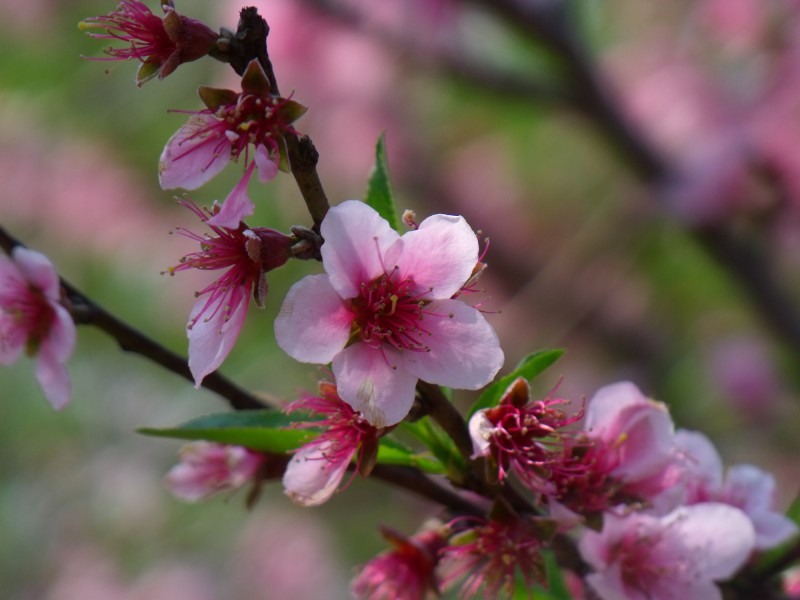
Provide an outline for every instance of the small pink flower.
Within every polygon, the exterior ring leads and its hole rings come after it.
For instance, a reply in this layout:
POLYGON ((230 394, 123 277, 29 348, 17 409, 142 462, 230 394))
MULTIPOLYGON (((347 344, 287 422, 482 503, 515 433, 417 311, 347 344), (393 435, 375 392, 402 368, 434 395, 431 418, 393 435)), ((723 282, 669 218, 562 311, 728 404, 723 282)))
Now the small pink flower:
POLYGON ((381 432, 339 398, 336 385, 322 381, 319 386, 321 396, 304 398, 287 405, 287 412, 305 411, 325 418, 295 425, 301 427, 326 428, 319 436, 296 451, 285 472, 283 482, 286 494, 296 503, 303 506, 316 506, 328 501, 337 490, 352 459, 357 456, 356 465, 358 471, 365 472, 371 470, 373 455, 369 453, 377 450, 377 442, 381 432))
POLYGON ((548 497, 552 514, 568 524, 578 519, 574 513, 585 516, 610 510, 617 505, 651 500, 663 491, 668 484, 665 471, 673 457, 674 447, 673 425, 665 406, 645 398, 632 383, 624 382, 603 387, 589 400, 583 431, 570 438, 560 455, 552 457, 547 476, 536 488, 548 497))
POLYGON ((723 504, 707 503, 677 509, 663 518, 634 512, 622 518, 609 512, 604 515, 603 530, 598 533, 588 529, 578 545, 582 556, 596 571, 585 579, 602 600, 722 600, 722 595, 714 582, 729 578, 743 565, 754 549, 755 535, 750 521, 740 510, 723 504))
POLYGON ((72 317, 60 302, 61 289, 58 275, 47 257, 32 250, 18 246, 13 250, 11 259, 0 255, 0 364, 12 365, 25 350, 28 355, 37 357, 36 368, 36 377, 45 397, 56 410, 62 409, 69 401, 71 394, 71 381, 64 364, 74 350, 76 339, 76 330, 72 317))
POLYGON ((662 509, 680 504, 691 505, 707 502, 719 502, 738 508, 750 518, 756 533, 756 548, 762 551, 781 544, 797 534, 799 528, 791 519, 774 509, 775 495, 775 480, 772 475, 752 465, 742 464, 732 466, 724 473, 723 464, 715 448, 708 438, 699 432, 680 430, 676 434, 677 450, 673 464, 669 467, 667 476, 671 484, 670 488, 655 501, 656 507, 662 509))
POLYGON ((541 551, 542 544, 531 521, 520 519, 510 519, 506 521, 463 518, 450 525, 475 520, 476 525, 451 537, 450 545, 443 549, 440 565, 443 576, 442 586, 449 590, 458 580, 467 577, 460 590, 463 598, 475 597, 482 587, 486 598, 499 598, 501 593, 510 598, 513 594, 518 569, 529 589, 536 584, 543 584, 545 579, 544 562, 541 551))
POLYGON ((381 532, 385 538, 394 548, 379 555, 366 564, 351 585, 352 594, 358 600, 425 600, 431 593, 438 594, 438 585, 435 571, 440 551, 446 544, 446 540, 440 530, 424 531, 413 536, 407 537, 387 527, 382 527, 381 532))
POLYGON ((332 361, 340 396, 375 426, 383 427, 401 422, 412 406, 417 380, 456 388, 477 389, 490 382, 502 365, 504 357, 496 334, 478 310, 454 298, 468 281, 478 261, 478 239, 462 217, 435 214, 424 221, 417 230, 399 236, 375 210, 359 201, 348 201, 330 210, 321 226, 323 264, 327 274, 306 277, 291 288, 275 322, 276 341, 290 356, 302 362, 325 364, 332 361))
POLYGON ((584 427, 590 439, 604 445, 606 460, 611 462, 610 475, 626 483, 626 489, 632 492, 640 491, 650 495, 660 486, 658 478, 671 459, 674 446, 674 426, 666 406, 648 399, 629 381, 606 386, 597 391, 588 404, 584 427))
POLYGON ((204 270, 226 270, 217 280, 196 294, 198 298, 191 313, 187 328, 189 343, 189 366, 198 388, 205 376, 217 369, 231 351, 244 323, 251 293, 258 307, 263 307, 267 292, 266 272, 282 266, 290 256, 289 249, 293 242, 292 238, 274 230, 263 228, 248 228, 243 222, 234 228, 214 225, 215 212, 203 211, 189 200, 180 200, 181 204, 189 209, 211 228, 214 235, 199 235, 179 227, 178 233, 199 243, 200 250, 183 257, 178 265, 168 270, 169 274, 193 268, 204 270))
POLYGON ((170 470, 166 477, 166 484, 171 493, 180 499, 190 502, 196 502, 222 491, 239 489, 254 478, 265 460, 265 456, 240 446, 228 445, 202 441, 188 443, 180 450, 180 462, 170 470))
POLYGON ((286 153, 284 135, 298 135, 291 124, 306 112, 306 108, 293 100, 272 95, 267 77, 257 60, 252 60, 242 78, 242 93, 200 86, 198 92, 207 109, 190 113, 190 118, 168 141, 162 153, 159 164, 159 178, 162 189, 186 188, 191 190, 202 186, 222 170, 231 160, 235 161, 244 153, 246 163, 250 163, 250 148, 253 148, 252 160, 258 170, 260 181, 265 182, 276 177, 280 164, 285 163, 286 153))
POLYGON ((193 61, 207 55, 216 45, 219 35, 199 21, 180 15, 175 11, 171 1, 162 1, 162 8, 165 14, 163 18, 153 14, 147 6, 138 0, 121 0, 118 9, 108 15, 89 18, 79 24, 82 29, 103 28, 106 33, 89 33, 89 37, 127 42, 129 47, 117 48, 109 47, 104 50, 111 57, 97 60, 123 60, 136 59, 142 63, 137 75, 137 85, 141 86, 146 81, 157 75, 161 79, 172 73, 180 64, 193 61))
POLYGON ((497 406, 476 412, 470 420, 469 427, 476 456, 485 456, 491 459, 491 468, 497 470, 497 479, 502 482, 511 468, 528 487, 542 491, 548 488, 547 481, 551 474, 550 470, 563 464, 564 439, 574 439, 577 432, 564 432, 559 430, 583 418, 582 410, 573 415, 568 415, 558 407, 569 403, 569 400, 547 398, 543 400, 531 401, 530 388, 524 378, 518 378, 506 391, 497 406))

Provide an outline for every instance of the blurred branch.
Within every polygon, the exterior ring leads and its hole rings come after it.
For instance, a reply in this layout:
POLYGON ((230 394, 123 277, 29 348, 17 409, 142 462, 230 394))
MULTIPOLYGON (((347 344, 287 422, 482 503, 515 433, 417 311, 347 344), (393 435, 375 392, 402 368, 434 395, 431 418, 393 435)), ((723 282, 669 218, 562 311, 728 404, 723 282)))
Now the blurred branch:
MULTIPOLYGON (((468 0, 499 15, 512 27, 519 28, 546 45, 560 57, 568 72, 573 88, 574 107, 584 114, 601 129, 643 181, 654 187, 679 176, 677 171, 630 121, 622 111, 600 69, 592 60, 575 31, 565 2, 561 0, 539 0, 535 2, 524 2, 520 0, 468 0)), ((739 285, 776 336, 789 345, 795 353, 800 354, 800 319, 795 302, 773 277, 770 263, 766 256, 753 245, 737 236, 721 223, 702 227, 688 228, 690 234, 739 285)))
MULTIPOLYGON (((100 329, 113 338, 123 351, 138 354, 193 383, 194 379, 188 367, 187 359, 169 350, 100 307, 74 286, 60 277, 60 284, 72 306, 67 306, 76 324, 91 325, 100 329)), ((262 409, 267 407, 258 398, 240 388, 223 376, 215 372, 206 376, 202 383, 203 387, 225 398, 234 409, 241 410, 262 409)), ((10 255, 14 247, 23 245, 0 225, 0 247, 10 255)))
POLYGON ((455 492, 440 485, 416 469, 412 467, 379 464, 375 466, 370 476, 387 482, 433 501, 458 513, 480 516, 485 515, 485 510, 455 492))
POLYGON ((484 90, 503 95, 504 98, 513 97, 550 104, 574 103, 578 100, 572 96, 572 91, 555 85, 551 82, 536 81, 510 73, 500 71, 496 66, 482 63, 471 57, 462 49, 452 49, 440 48, 434 53, 416 50, 416 42, 387 28, 380 28, 366 22, 358 11, 331 0, 301 0, 304 4, 330 19, 368 35, 416 67, 436 72, 443 76, 459 80, 484 90))
MULTIPOLYGON (((402 39, 388 31, 376 31, 366 26, 358 13, 330 0, 303 0, 306 4, 341 22, 372 34, 398 53, 429 69, 435 69, 468 82, 483 90, 566 106, 584 115, 601 130, 640 179, 654 187, 677 177, 677 171, 619 108, 619 103, 601 72, 584 47, 571 22, 565 2, 561 0, 539 0, 532 2, 517 0, 466 0, 499 16, 510 26, 540 41, 560 58, 566 70, 569 88, 558 88, 500 72, 495 68, 468 60, 462 55, 440 53, 435 57, 414 54, 412 41, 402 39)), ((768 258, 754 246, 736 235, 723 225, 709 225, 701 227, 688 228, 689 235, 735 280, 774 334, 790 346, 796 353, 800 353, 800 318, 793 299, 774 279, 768 258)), ((650 342, 626 335, 619 338, 624 348, 646 347, 650 342)), ((587 312, 589 323, 595 322, 587 312)))

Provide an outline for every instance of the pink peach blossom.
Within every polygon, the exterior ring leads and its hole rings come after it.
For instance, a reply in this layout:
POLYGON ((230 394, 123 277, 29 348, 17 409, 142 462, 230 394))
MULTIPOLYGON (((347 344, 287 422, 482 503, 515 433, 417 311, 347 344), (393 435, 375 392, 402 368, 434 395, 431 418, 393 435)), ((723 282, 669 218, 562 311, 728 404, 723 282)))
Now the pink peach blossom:
POLYGON ((595 571, 585 579, 602 600, 722 600, 722 595, 714 582, 729 578, 742 566, 754 549, 755 533, 747 516, 738 509, 720 503, 706 503, 687 507, 681 507, 662 517, 639 513, 633 513, 623 517, 610 513, 605 513, 602 532, 587 531, 580 540, 579 549, 583 557, 595 571))
POLYGON ((321 250, 326 274, 306 277, 291 288, 275 321, 276 342, 292 357, 302 362, 325 364, 332 361, 340 397, 375 426, 390 426, 402 420, 411 408, 418 379, 457 388, 477 389, 490 382, 502 365, 504 357, 496 334, 478 310, 452 297, 468 282, 478 261, 478 239, 462 217, 435 214, 422 222, 418 229, 399 236, 376 211, 359 201, 348 201, 330 210, 320 228, 325 241, 321 250))
POLYGON ((294 101, 271 94, 267 76, 257 60, 252 60, 242 78, 242 92, 204 87, 199 87, 199 94, 207 109, 190 113, 190 118, 167 142, 159 162, 159 181, 163 189, 185 188, 190 190, 199 188, 221 171, 231 160, 236 161, 243 153, 248 167, 255 163, 261 182, 270 181, 277 175, 279 164, 286 156, 284 134, 297 135, 291 124, 305 112, 306 108, 294 101), (253 151, 251 164, 249 151, 252 145, 253 151))
POLYGON ((187 444, 180 450, 180 462, 170 470, 165 479, 166 485, 173 495, 188 502, 195 502, 203 500, 216 493, 227 490, 235 490, 243 486, 254 478, 265 459, 263 455, 239 446, 218 444, 210 442, 200 441, 187 444))
POLYGON ((71 389, 70 376, 64 364, 74 350, 76 339, 76 329, 72 318, 60 301, 61 288, 58 275, 49 259, 42 254, 18 245, 13 251, 11 258, 0 256, 0 364, 11 365, 17 360, 24 350, 31 356, 36 356, 36 377, 46 398, 56 410, 62 409, 70 401, 71 389))
POLYGON ((679 430, 676 435, 677 450, 673 463, 667 470, 671 488, 654 500, 655 507, 661 510, 679 505, 693 505, 706 502, 719 502, 741 509, 751 521, 756 534, 756 549, 763 550, 779 545, 798 533, 798 528, 794 521, 774 509, 775 491, 775 480, 772 475, 752 465, 742 464, 732 466, 724 473, 722 461, 714 446, 706 436, 698 432, 679 430))
POLYGON ((327 502, 337 490, 351 461, 357 456, 356 468, 371 468, 363 460, 367 450, 376 450, 380 431, 339 398, 335 384, 323 382, 319 384, 320 396, 303 398, 287 406, 287 412, 305 411, 325 418, 295 425, 301 427, 325 428, 324 432, 310 442, 299 448, 287 466, 283 479, 285 493, 296 503, 302 506, 316 506, 327 502))
POLYGON ((465 578, 461 588, 461 597, 466 598, 476 597, 482 587, 486 598, 512 597, 519 571, 529 590, 536 584, 542 584, 545 575, 542 545, 533 521, 510 517, 503 521, 472 518, 455 519, 450 525, 471 525, 450 538, 450 544, 442 550, 440 564, 443 589, 451 589, 460 579, 465 578))
POLYGON ((440 550, 446 546, 446 539, 439 529, 429 530, 407 537, 387 527, 382 527, 381 531, 385 539, 392 545, 392 549, 377 556, 366 564, 350 586, 353 596, 358 600, 423 600, 433 593, 438 593, 438 584, 435 572, 440 550))
POLYGON ((511 470, 529 487, 543 492, 550 489, 547 480, 552 474, 551 470, 563 464, 562 457, 566 440, 576 437, 577 432, 562 431, 563 428, 580 420, 583 416, 582 410, 570 416, 559 407, 569 403, 569 400, 549 398, 534 401, 530 397, 530 388, 526 380, 518 377, 506 390, 497 406, 475 412, 468 423, 476 456, 490 457, 492 471, 497 471, 497 478, 501 483, 511 470))
POLYGON ((674 446, 674 426, 666 406, 645 397, 635 385, 629 382, 622 382, 606 386, 597 391, 588 403, 584 427, 590 439, 604 446, 607 462, 611 463, 609 473, 613 477, 624 482, 626 490, 634 493, 641 492, 649 495, 660 488, 659 477, 671 459, 674 446))
POLYGON ((183 228, 176 229, 179 234, 200 243, 200 250, 183 257, 178 265, 167 270, 171 274, 188 269, 215 270, 226 270, 218 279, 196 294, 198 299, 193 308, 187 326, 187 335, 189 339, 189 366, 198 388, 206 376, 218 368, 233 348, 245 320, 251 294, 259 307, 263 307, 267 292, 266 272, 282 265, 288 260, 293 238, 271 229, 263 228, 248 228, 245 223, 239 222, 233 227, 214 225, 213 221, 223 212, 204 211, 188 200, 180 200, 181 204, 190 210, 212 229, 213 235, 199 235, 183 228))
POLYGON ((157 75, 161 79, 172 73, 180 64, 196 60, 207 55, 215 46, 219 35, 199 21, 178 14, 170 2, 163 2, 162 7, 165 14, 163 18, 156 15, 143 3, 138 0, 121 0, 118 9, 105 16, 87 18, 79 24, 82 29, 103 29, 106 33, 87 33, 90 37, 128 43, 128 47, 117 48, 109 47, 104 50, 110 57, 93 60, 139 60, 141 64, 137 77, 137 86, 157 75))

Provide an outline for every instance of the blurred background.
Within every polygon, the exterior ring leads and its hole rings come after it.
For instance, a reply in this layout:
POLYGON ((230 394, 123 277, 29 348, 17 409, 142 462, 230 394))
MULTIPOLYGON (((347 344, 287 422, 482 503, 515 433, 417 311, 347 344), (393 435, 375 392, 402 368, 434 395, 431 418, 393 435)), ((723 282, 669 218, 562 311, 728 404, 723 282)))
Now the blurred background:
MULTIPOLYGON (((295 127, 312 137, 320 153, 319 173, 333 202, 362 197, 379 135, 385 131, 398 207, 415 210, 419 220, 435 212, 460 214, 491 239, 482 302, 506 349, 506 371, 530 351, 563 346, 568 354, 535 383, 542 396, 559 383, 558 394, 580 401, 605 384, 629 378, 649 395, 670 405, 677 426, 705 431, 718 445, 726 463, 750 462, 777 474, 781 507, 797 493, 800 349, 747 298, 739 278, 710 255, 702 233, 722 227, 764 257, 773 278, 800 312, 800 218, 800 75, 797 71, 800 9, 794 0, 566 1, 574 34, 584 47, 604 93, 666 168, 657 174, 608 124, 555 46, 500 6, 521 5, 534 12, 563 4, 557 0, 462 2, 455 0, 260 0, 254 4, 271 25, 270 53, 282 91, 310 108, 295 127)), ((224 401, 135 356, 127 356, 99 331, 80 327, 78 349, 68 364, 75 385, 72 404, 56 415, 38 391, 30 359, 0 371, 0 597, 24 600, 344 599, 353 570, 384 548, 375 528, 381 522, 411 534, 436 508, 381 483, 359 480, 320 509, 296 509, 274 483, 250 512, 244 508, 244 493, 187 506, 171 497, 161 483, 181 444, 139 436, 137 427, 165 427, 227 407, 224 401)), ((107 309, 175 351, 186 353, 184 325, 196 291, 210 280, 200 273, 159 274, 194 249, 188 240, 167 233, 178 225, 201 232, 200 224, 157 184, 157 160, 166 140, 186 119, 168 109, 198 110, 197 85, 239 88, 231 69, 212 60, 186 64, 166 79, 135 88, 136 64, 80 60, 100 56, 103 44, 78 32, 79 20, 114 10, 113 1, 0 0, 0 223, 22 241, 51 257, 62 275, 107 309)), ((321 265, 298 262, 271 274, 266 310, 251 310, 242 337, 221 371, 245 387, 286 402, 313 388, 323 372, 293 362, 275 346, 271 322, 290 284, 321 265)), ((258 212, 247 223, 281 229, 311 222, 290 176, 268 185, 250 184, 258 212)), ((178 2, 178 12, 235 30, 239 3, 178 2)), ((191 196, 200 206, 225 197, 241 175, 240 166, 233 166, 191 196)), ((463 392, 455 400, 467 406, 474 396, 463 392)))

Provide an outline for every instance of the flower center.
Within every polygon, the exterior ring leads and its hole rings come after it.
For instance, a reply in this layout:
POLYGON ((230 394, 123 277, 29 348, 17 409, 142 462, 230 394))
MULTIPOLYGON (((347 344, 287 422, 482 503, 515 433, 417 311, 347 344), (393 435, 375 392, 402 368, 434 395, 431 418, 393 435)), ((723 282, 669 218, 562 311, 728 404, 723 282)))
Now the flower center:
POLYGON ((423 343, 423 338, 432 334, 422 324, 427 302, 419 295, 412 293, 414 286, 413 278, 400 279, 394 270, 391 274, 385 274, 368 283, 362 283, 359 296, 352 300, 351 308, 356 315, 353 326, 353 337, 360 335, 362 341, 376 348, 386 344, 396 349, 426 352, 430 348, 423 343))
POLYGON ((286 100, 252 94, 242 94, 235 105, 224 106, 218 111, 217 115, 225 124, 227 128, 226 135, 231 144, 231 155, 235 159, 251 144, 255 146, 264 145, 271 155, 279 151, 278 143, 275 138, 275 134, 291 128, 278 117, 278 107, 286 100))
POLYGON ((5 324, 0 325, 0 347, 4 348, 15 344, 16 340, 25 339, 28 354, 35 354, 41 342, 48 334, 56 317, 55 311, 39 289, 29 286, 17 281, 10 281, 8 293, 1 301, 0 311, 6 317, 5 324))

